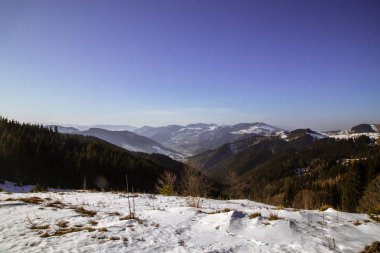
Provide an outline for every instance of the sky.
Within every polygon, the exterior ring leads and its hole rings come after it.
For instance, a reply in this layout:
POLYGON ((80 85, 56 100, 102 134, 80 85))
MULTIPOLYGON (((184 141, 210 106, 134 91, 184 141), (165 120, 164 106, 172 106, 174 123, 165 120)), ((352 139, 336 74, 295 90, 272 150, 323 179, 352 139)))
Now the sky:
POLYGON ((79 0, 44 0, 1 0, 0 5, 0 115, 24 122, 47 122, 81 124, 119 124, 159 126, 173 124, 206 123, 229 124, 258 121, 289 128, 309 127, 316 130, 325 130, 349 128, 358 123, 380 123, 380 0, 318 0, 263 1, 185 0, 123 0, 117 1, 79 0))

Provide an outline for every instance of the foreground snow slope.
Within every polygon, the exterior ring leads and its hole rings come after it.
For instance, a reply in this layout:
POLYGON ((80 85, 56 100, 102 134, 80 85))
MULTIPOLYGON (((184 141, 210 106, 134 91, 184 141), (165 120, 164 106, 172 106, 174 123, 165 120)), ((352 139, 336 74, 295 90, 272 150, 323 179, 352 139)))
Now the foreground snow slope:
POLYGON ((167 197, 158 195, 136 194, 131 203, 135 202, 137 219, 123 219, 128 213, 128 200, 125 194, 115 193, 68 192, 30 193, 10 193, 0 192, 0 252, 328 252, 334 249, 335 242, 335 252, 357 252, 373 241, 379 239, 380 225, 369 220, 367 215, 346 213, 328 209, 324 212, 316 211, 285 209, 278 210, 274 207, 246 200, 236 200, 224 201, 203 199, 200 208, 190 207, 191 199, 182 197, 167 197), (268 220, 271 213, 279 216, 279 220, 268 220), (262 214, 252 219, 248 216, 254 213, 262 214))

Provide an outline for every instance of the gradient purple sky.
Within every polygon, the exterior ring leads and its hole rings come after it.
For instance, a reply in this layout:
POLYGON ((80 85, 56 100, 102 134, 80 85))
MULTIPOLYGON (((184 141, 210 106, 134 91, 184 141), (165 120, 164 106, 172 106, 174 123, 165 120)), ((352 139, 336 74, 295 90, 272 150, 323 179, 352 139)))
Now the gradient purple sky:
POLYGON ((37 1, 1 0, 0 5, 0 115, 23 121, 87 124, 106 123, 110 124, 151 125, 183 124, 200 122, 224 124, 261 121, 291 128, 308 127, 318 130, 345 128, 364 122, 380 122, 380 1, 321 0, 315 1, 231 1, 165 1, 124 0, 118 1, 75 1, 71 0, 37 1))

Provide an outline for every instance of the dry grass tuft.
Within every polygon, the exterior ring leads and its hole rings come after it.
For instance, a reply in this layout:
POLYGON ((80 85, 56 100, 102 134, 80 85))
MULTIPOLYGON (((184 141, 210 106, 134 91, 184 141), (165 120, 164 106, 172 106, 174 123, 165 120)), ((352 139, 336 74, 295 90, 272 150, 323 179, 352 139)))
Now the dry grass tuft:
POLYGON ((39 236, 42 238, 46 238, 51 236, 46 232, 45 232, 39 236))
POLYGON ((108 231, 107 228, 103 227, 96 229, 100 232, 107 232, 108 231))
POLYGON ((276 220, 282 219, 280 218, 279 218, 277 214, 271 213, 270 214, 268 218, 269 221, 276 220))
POLYGON ((89 220, 89 224, 94 225, 94 226, 98 224, 98 222, 94 220, 89 220))
POLYGON ((56 225, 61 228, 67 228, 68 227, 68 223, 70 222, 66 221, 59 221, 56 225))
POLYGON ((227 212, 233 211, 233 209, 226 208, 219 210, 219 209, 214 211, 208 212, 200 210, 196 211, 199 213, 211 214, 215 214, 227 212))
POLYGON ((40 204, 45 200, 39 197, 28 197, 26 198, 13 199, 13 200, 17 200, 22 201, 29 204, 40 204))
POLYGON ((46 207, 58 208, 62 209, 67 206, 66 205, 66 204, 63 203, 57 200, 52 202, 51 202, 47 204, 46 203, 46 207))
POLYGON ((260 212, 256 212, 251 214, 250 213, 249 218, 251 219, 258 218, 256 217, 261 217, 261 213, 260 212))
POLYGON ((362 224, 361 223, 359 220, 357 220, 353 222, 353 225, 357 226, 362 224))
POLYGON ((77 232, 84 231, 92 232, 97 230, 91 227, 74 227, 72 228, 62 228, 57 230, 53 235, 54 236, 61 236, 66 234, 71 233, 77 232))
POLYGON ((120 237, 116 236, 112 236, 108 238, 111 240, 120 240, 120 237))
POLYGON ((116 212, 110 212, 107 214, 115 216, 120 216, 120 213, 115 211, 116 212))
POLYGON ((51 226, 47 225, 33 225, 29 228, 32 229, 47 229, 51 226))
POLYGON ((74 208, 74 210, 78 213, 82 214, 82 216, 87 216, 92 217, 96 215, 98 213, 95 211, 88 210, 82 207, 77 207, 79 208, 74 208))

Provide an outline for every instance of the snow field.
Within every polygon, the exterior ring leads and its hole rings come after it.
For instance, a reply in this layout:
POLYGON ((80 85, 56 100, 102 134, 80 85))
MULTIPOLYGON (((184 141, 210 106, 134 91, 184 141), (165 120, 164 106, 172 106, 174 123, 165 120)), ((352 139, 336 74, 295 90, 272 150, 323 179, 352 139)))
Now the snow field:
POLYGON ((325 211, 283 209, 247 200, 224 200, 202 199, 200 208, 191 207, 189 198, 142 194, 136 194, 129 198, 132 206, 134 200, 136 219, 128 219, 129 207, 127 195, 122 193, 73 191, 73 192, 23 193, 0 193, 0 252, 331 252, 335 247, 335 252, 358 252, 373 241, 379 240, 380 224, 370 220, 367 215, 339 212, 330 208, 325 211), (251 219, 250 214, 259 213, 257 217, 251 219), (28 203, 28 199, 35 200, 40 203, 28 203), (80 208, 90 213, 79 212, 80 208))

